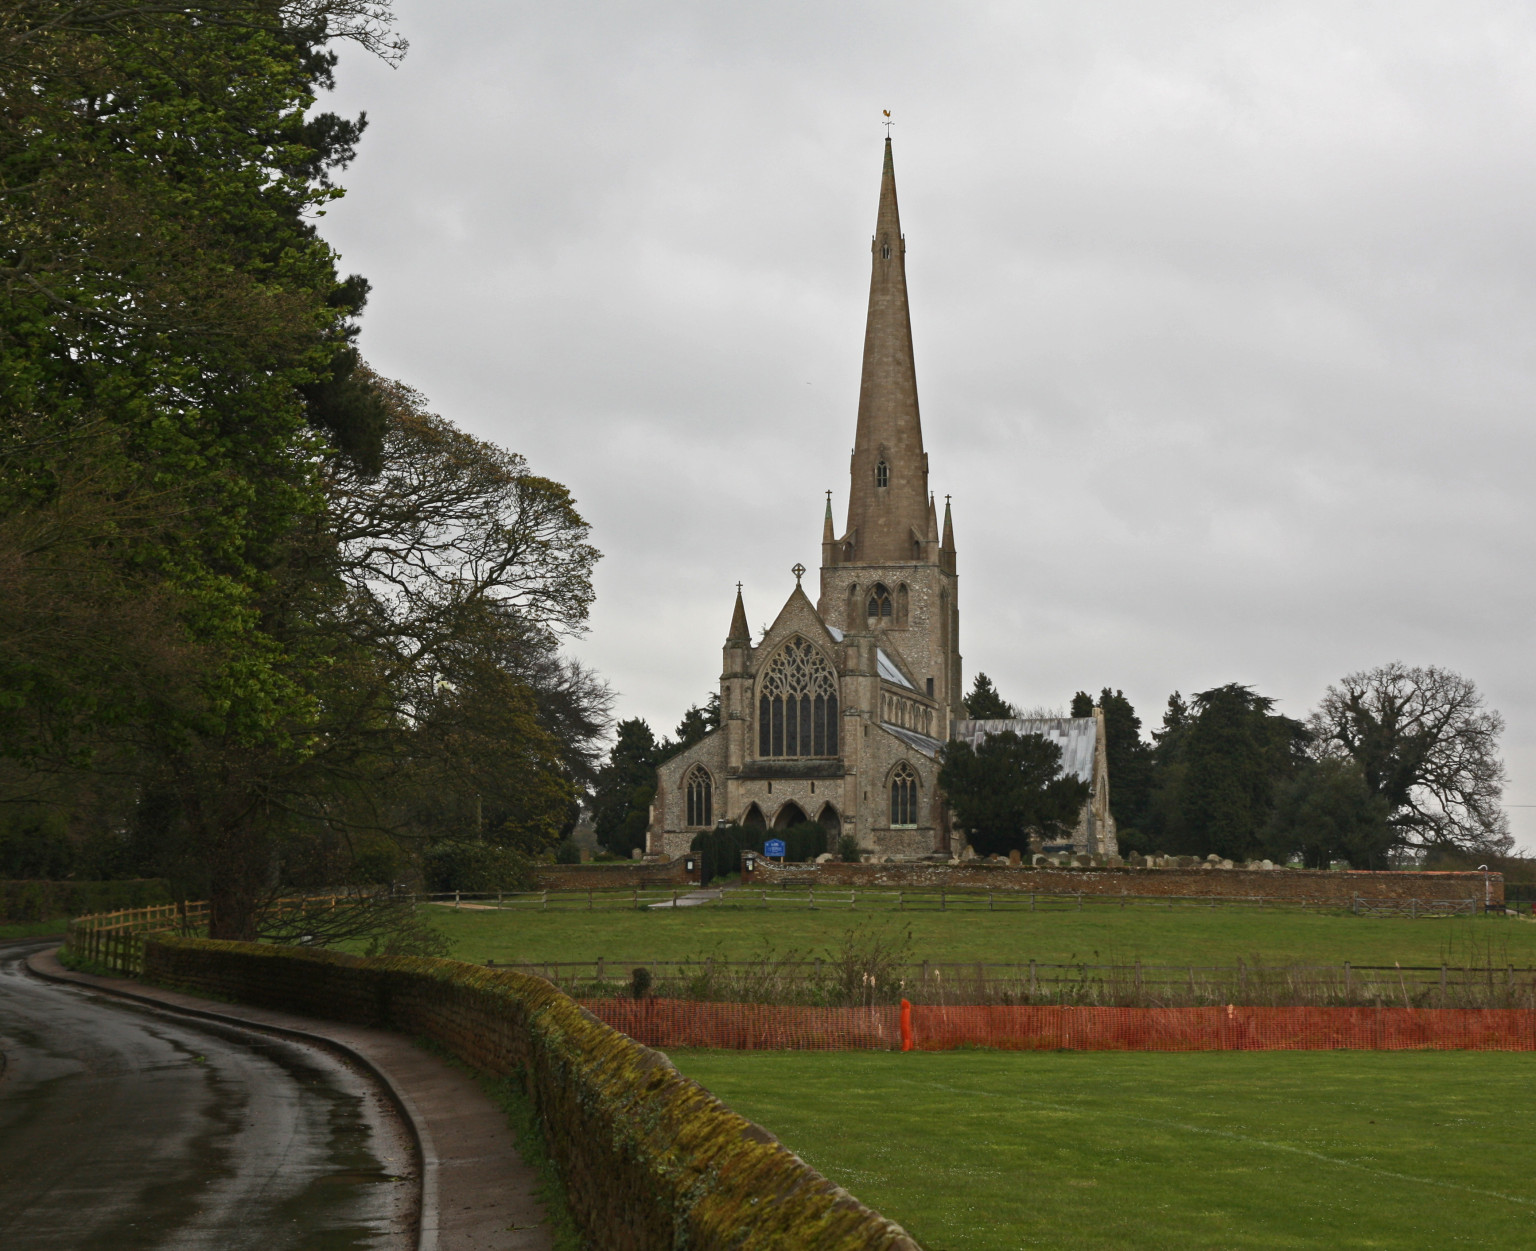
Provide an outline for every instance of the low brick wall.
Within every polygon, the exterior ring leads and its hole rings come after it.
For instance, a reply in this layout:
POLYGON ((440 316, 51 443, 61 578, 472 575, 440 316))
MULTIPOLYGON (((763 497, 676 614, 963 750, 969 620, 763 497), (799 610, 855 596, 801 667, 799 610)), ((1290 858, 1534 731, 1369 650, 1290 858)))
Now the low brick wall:
POLYGON ((672 861, 661 863, 633 862, 600 863, 580 865, 536 865, 533 869, 537 890, 629 889, 662 886, 697 885, 700 879, 699 859, 695 856, 693 873, 687 870, 687 857, 680 857, 672 861))
POLYGON ((720 1251, 821 1249, 835 1251, 920 1251, 903 1231, 810 1168, 766 1131, 737 1115, 673 1067, 665 1057, 604 1024, 541 978, 450 961, 403 957, 367 959, 328 952, 197 939, 157 938, 145 943, 145 978, 158 984, 351 1023, 380 1025, 431 1038, 477 1070, 521 1079, 533 1102, 566 1187, 572 1213, 589 1245, 612 1251, 720 1251))
POLYGON ((1151 896, 1250 897, 1348 907, 1353 898, 1372 900, 1474 900, 1478 906, 1504 906, 1503 874, 1495 872, 1459 871, 1401 872, 1108 867, 1100 868, 1031 867, 981 863, 945 864, 856 864, 837 862, 781 866, 758 857, 752 872, 743 872, 743 885, 791 882, 836 888, 973 888, 1029 892, 1151 896))

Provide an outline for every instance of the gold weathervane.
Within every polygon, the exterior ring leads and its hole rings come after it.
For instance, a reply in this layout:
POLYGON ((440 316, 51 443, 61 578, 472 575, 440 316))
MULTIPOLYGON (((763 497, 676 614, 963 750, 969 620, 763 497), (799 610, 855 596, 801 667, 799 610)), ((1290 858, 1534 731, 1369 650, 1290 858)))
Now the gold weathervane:
POLYGON ((882 111, 885 119, 884 124, 887 130, 887 137, 890 138, 890 128, 895 124, 891 118, 891 111, 887 109, 882 111))

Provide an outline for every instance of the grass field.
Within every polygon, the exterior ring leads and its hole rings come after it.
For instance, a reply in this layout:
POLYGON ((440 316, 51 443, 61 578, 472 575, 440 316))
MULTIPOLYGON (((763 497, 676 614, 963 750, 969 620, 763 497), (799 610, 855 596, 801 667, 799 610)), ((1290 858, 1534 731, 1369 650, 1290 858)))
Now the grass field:
POLYGON ((738 960, 797 951, 813 957, 839 945, 850 927, 897 937, 910 929, 913 960, 1072 963, 1228 964, 1258 956, 1268 963, 1341 964, 1536 964, 1536 924, 1517 918, 1486 917, 1424 920, 1370 918, 1276 910, 1173 910, 1138 908, 1028 913, 949 912, 863 913, 843 909, 766 911, 748 908, 706 907, 640 911, 488 912, 434 908, 435 922, 453 941, 453 955, 466 961, 677 960, 708 956, 738 960))
POLYGON ((1355 1248, 1522 1247, 1530 1245, 1536 1213, 1536 1056, 1510 1053, 931 1053, 679 1052, 671 1059, 739 1112, 769 1129, 815 1167, 908 1229, 929 1251, 1013 1251, 1018 1248, 1355 1248))

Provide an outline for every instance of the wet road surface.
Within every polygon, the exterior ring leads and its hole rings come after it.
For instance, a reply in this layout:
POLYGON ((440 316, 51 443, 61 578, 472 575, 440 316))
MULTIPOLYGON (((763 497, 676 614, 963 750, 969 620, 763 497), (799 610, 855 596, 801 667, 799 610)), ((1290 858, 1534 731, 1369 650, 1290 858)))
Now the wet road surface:
POLYGON ((21 962, 43 943, 0 947, 0 1246, 7 1251, 150 1251, 328 1251, 414 1248, 417 1189, 413 1152, 394 1112, 372 1080, 329 1052, 250 1031, 187 1020, 37 978, 21 962))

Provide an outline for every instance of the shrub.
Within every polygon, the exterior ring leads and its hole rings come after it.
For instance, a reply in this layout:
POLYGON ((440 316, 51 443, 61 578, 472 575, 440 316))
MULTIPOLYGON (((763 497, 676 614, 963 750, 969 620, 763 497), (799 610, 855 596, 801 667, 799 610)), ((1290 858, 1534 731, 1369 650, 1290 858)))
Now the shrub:
POLYGON ((557 846, 555 852, 555 860, 557 864, 569 865, 581 863, 581 847, 571 839, 565 839, 557 846))

